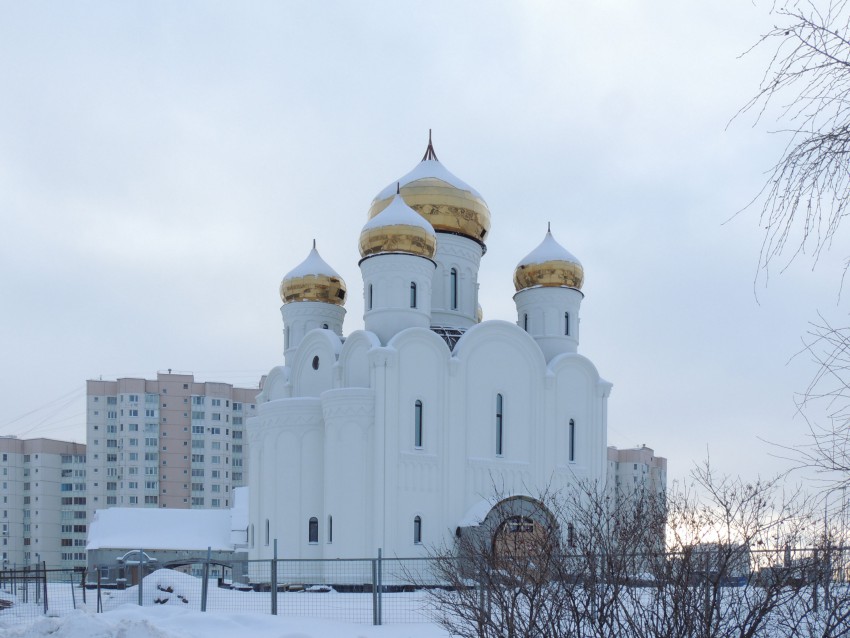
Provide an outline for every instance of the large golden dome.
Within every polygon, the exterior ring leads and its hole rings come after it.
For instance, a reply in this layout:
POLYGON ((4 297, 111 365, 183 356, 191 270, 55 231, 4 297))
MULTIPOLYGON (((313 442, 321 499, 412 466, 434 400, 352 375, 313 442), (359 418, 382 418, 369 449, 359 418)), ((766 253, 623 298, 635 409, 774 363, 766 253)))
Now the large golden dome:
POLYGON ((565 249, 553 238, 551 231, 548 231, 542 243, 517 264, 514 274, 514 284, 517 291, 533 287, 568 287, 580 290, 583 284, 584 273, 583 268, 579 260, 565 249))
POLYGON ((308 301, 327 303, 343 306, 345 302, 347 289, 344 281, 318 254, 314 240, 312 250, 304 261, 285 276, 280 285, 280 296, 284 304, 291 302, 308 301))
POLYGON ((413 170, 388 186, 374 198, 369 211, 369 219, 373 218, 389 205, 397 190, 397 184, 405 203, 427 220, 436 231, 457 234, 474 240, 483 246, 490 227, 490 212, 481 195, 473 188, 453 175, 438 161, 429 137, 429 144, 423 159, 413 170))
POLYGON ((436 251, 436 234, 430 223, 404 203, 402 196, 397 194, 386 208, 366 223, 361 232, 359 244, 360 253, 363 258, 382 253, 407 253, 432 259, 436 251))

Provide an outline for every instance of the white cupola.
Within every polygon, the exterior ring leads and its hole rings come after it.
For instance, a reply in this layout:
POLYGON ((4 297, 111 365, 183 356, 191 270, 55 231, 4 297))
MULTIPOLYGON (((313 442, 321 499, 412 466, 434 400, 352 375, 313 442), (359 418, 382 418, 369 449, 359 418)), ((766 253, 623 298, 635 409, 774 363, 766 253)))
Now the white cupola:
POLYGON ((344 307, 347 291, 345 283, 339 274, 324 261, 319 254, 314 240, 312 249, 306 259, 284 277, 280 285, 281 311, 284 327, 284 355, 287 362, 290 355, 309 331, 315 329, 329 329, 341 337, 345 311, 344 307))
POLYGON ((436 233, 430 223, 408 206, 398 192, 387 206, 365 224, 360 235, 361 270, 364 283, 364 315, 365 329, 374 333, 385 344, 400 331, 413 326, 427 328, 431 325, 432 282, 436 265, 433 260, 436 250, 436 233))
POLYGON ((517 292, 514 296, 518 315, 518 325, 527 331, 538 343, 548 361, 559 354, 577 351, 579 340, 579 312, 583 294, 580 289, 583 283, 584 271, 579 260, 557 242, 551 234, 551 228, 547 232, 540 245, 519 262, 514 273, 514 283, 517 292))

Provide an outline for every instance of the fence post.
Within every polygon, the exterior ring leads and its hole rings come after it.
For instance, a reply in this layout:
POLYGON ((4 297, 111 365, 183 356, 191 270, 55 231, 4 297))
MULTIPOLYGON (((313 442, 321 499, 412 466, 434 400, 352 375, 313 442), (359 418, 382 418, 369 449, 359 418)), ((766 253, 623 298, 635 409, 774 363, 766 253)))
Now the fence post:
POLYGON ((271 564, 271 611, 272 615, 277 615, 278 611, 277 606, 277 539, 274 539, 273 546, 273 558, 271 564))
MULTIPOLYGON (((69 583, 71 588, 72 600, 72 609, 76 609, 76 600, 74 588, 74 576, 72 572, 69 578, 69 583)), ((85 591, 84 587, 82 591, 85 591)))
POLYGON ((43 606, 44 614, 46 615, 48 611, 48 599, 47 576, 46 561, 43 561, 42 564, 43 586, 43 606))
POLYGON ((138 605, 143 607, 143 550, 139 549, 138 576, 138 605))
POLYGON ((206 561, 203 568, 203 576, 201 598, 201 612, 206 612, 206 608, 208 591, 209 569, 209 566, 211 558, 211 546, 208 546, 206 561))
POLYGON ((86 602, 86 588, 87 568, 82 570, 81 583, 83 601, 84 606, 86 602))
POLYGON ((96 605, 96 609, 97 613, 102 613, 103 609, 102 606, 101 583, 101 570, 99 566, 97 568, 97 588, 96 605))
POLYGON ((371 560, 372 574, 372 594, 373 616, 373 625, 379 625, 378 616, 378 593, 377 562, 376 558, 371 560))
POLYGON ((382 626, 382 549, 378 547, 377 566, 377 578, 378 582, 377 593, 377 624, 382 626))

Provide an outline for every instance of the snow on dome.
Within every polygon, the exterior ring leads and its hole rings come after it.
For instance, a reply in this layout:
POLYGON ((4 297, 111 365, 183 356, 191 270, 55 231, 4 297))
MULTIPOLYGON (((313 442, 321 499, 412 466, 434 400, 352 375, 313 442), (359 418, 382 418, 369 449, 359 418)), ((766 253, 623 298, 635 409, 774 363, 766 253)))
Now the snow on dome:
POLYGON ((369 219, 374 218, 390 204, 398 191, 407 205, 429 222, 435 231, 460 235, 476 241, 486 250, 483 242, 490 229, 490 211, 478 191, 448 171, 437 158, 429 137, 428 148, 421 162, 404 176, 388 185, 374 198, 369 211, 369 219))
POLYGON ((457 189, 467 191, 476 197, 482 198, 479 192, 446 169, 440 161, 427 159, 422 161, 409 172, 382 190, 375 198, 375 200, 382 200, 393 196, 396 192, 397 185, 403 187, 411 182, 423 179, 438 179, 457 189))
POLYGON ((346 297, 346 285, 341 276, 324 261, 319 254, 314 240, 312 249, 307 258, 287 274, 283 279, 280 286, 280 295, 283 303, 302 301, 311 301, 343 305, 346 297))
POLYGON ((338 277, 341 276, 322 259, 317 250, 315 240, 313 241, 313 247, 308 256, 304 261, 285 275, 284 280, 294 279, 311 275, 317 276, 322 275, 338 277))
POLYGON ((530 253, 518 263, 514 273, 514 283, 517 291, 536 286, 555 287, 568 287, 581 289, 584 275, 583 268, 579 260, 556 241, 548 229, 544 240, 530 253))
POLYGON ((401 195, 396 194, 388 206, 365 224, 360 236, 359 248, 362 257, 383 253, 407 253, 432 259, 436 251, 436 234, 430 223, 405 203, 401 195))

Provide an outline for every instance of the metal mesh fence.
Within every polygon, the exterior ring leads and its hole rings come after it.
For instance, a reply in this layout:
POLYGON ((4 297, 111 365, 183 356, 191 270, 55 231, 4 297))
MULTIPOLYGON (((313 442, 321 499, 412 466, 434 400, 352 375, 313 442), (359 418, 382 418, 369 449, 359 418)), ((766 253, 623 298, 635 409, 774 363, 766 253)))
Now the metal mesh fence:
MULTIPOLYGON (((353 623, 372 624, 435 622, 435 594, 452 589, 443 577, 453 569, 454 559, 414 558, 373 558, 369 559, 242 561, 225 570, 227 576, 209 577, 216 572, 203 562, 183 566, 179 570, 159 569, 144 576, 138 584, 107 587, 98 582, 98 572, 84 574, 70 570, 40 567, 0 571, 0 628, 33 620, 44 614, 61 616, 84 605, 91 611, 108 611, 123 604, 176 605, 197 611, 275 614, 283 616, 324 618, 353 623)), ((684 586, 698 587, 721 574, 718 582, 729 591, 723 600, 746 599, 748 588, 755 594, 777 582, 800 591, 800 596, 821 596, 821 605, 834 594, 850 590, 850 546, 815 549, 748 550, 740 556, 726 554, 722 565, 713 551, 689 559, 694 567, 684 586)), ((648 591, 663 584, 663 577, 646 573, 622 583, 635 591, 648 591)), ((660 558, 667 570, 675 570, 676 563, 687 558, 681 554, 667 554, 660 558)), ((478 588, 475 578, 462 573, 454 586, 478 588)))

